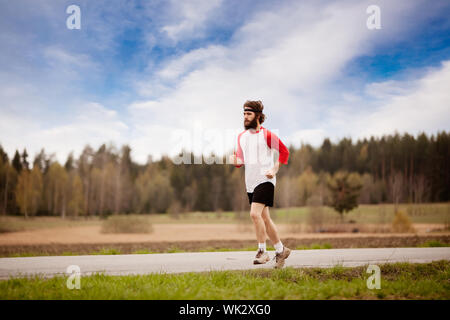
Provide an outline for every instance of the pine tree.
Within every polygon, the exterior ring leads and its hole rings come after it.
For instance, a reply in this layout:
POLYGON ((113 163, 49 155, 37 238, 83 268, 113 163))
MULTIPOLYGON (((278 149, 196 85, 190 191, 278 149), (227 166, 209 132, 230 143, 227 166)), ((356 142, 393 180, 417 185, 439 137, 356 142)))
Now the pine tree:
POLYGON ((26 150, 26 148, 25 148, 21 156, 22 160, 21 158, 22 164, 22 168, 27 169, 25 170, 29 170, 29 163, 27 157, 28 159, 28 154, 26 150))
POLYGON ((346 171, 339 171, 334 174, 333 178, 329 179, 327 185, 332 194, 332 201, 330 206, 334 208, 341 216, 341 221, 343 221, 343 217, 345 213, 350 211, 358 206, 358 200, 360 191, 362 187, 361 180, 358 173, 354 173, 350 174, 346 171))
POLYGON ((16 172, 20 174, 22 170, 22 163, 20 155, 18 151, 16 150, 15 154, 12 161, 12 165, 16 172))
POLYGON ((71 152, 68 156, 68 157, 64 166, 67 172, 69 172, 73 170, 74 168, 74 163, 73 152, 71 152))

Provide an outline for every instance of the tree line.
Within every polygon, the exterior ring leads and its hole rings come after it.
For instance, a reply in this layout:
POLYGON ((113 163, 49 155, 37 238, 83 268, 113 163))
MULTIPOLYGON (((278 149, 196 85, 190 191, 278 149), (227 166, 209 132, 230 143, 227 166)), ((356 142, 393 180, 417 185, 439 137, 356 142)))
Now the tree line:
MULTIPOLYGON (((144 165, 134 162, 131 157, 131 149, 127 144, 118 149, 112 144, 104 144, 95 150, 88 144, 76 159, 71 152, 64 164, 60 164, 53 154, 47 154, 43 148, 30 162, 26 149, 21 152, 17 150, 11 160, 0 144, 0 210, 2 214, 33 216, 38 215, 79 216, 105 216, 118 213, 166 213, 177 214, 190 211, 242 211, 248 209, 248 200, 245 189, 244 169, 222 164, 186 164, 176 165, 169 156, 164 155, 157 161, 148 160, 144 165)), ((351 138, 343 138, 334 144, 326 137, 320 147, 315 148, 308 144, 303 144, 298 148, 289 146, 290 156, 288 166, 282 165, 277 176, 277 186, 275 196, 275 207, 305 206, 313 199, 325 205, 330 205, 333 196, 330 182, 343 172, 349 172, 360 185, 357 202, 370 204, 385 203, 403 203, 444 202, 450 200, 450 135, 444 131, 430 136, 422 133, 415 137, 407 133, 402 135, 398 133, 360 140, 353 143, 351 138)), ((188 153, 194 163, 194 158, 203 156, 188 153)))

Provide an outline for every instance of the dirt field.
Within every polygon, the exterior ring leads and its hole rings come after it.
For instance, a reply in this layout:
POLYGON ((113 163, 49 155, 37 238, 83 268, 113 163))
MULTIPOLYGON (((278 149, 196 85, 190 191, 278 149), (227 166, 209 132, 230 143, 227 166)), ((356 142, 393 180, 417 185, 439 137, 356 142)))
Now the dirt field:
MULTIPOLYGON (((145 250, 155 252, 166 252, 171 249, 190 251, 227 248, 232 249, 242 249, 255 246, 255 238, 253 226, 249 224, 153 224, 154 232, 149 234, 102 234, 100 226, 58 227, 0 234, 0 256, 11 256, 19 254, 46 255, 59 255, 67 253, 88 254, 102 250, 115 250, 121 253, 132 253, 139 250, 145 250)), ((292 232, 292 226, 281 224, 278 227, 283 243, 293 248, 315 244, 329 244, 333 248, 382 247, 413 247, 431 240, 435 240, 444 243, 450 243, 450 234, 441 232, 434 233, 426 232, 435 229, 439 229, 442 225, 425 224, 415 225, 417 233, 413 234, 371 233, 304 233, 292 232)), ((270 240, 267 245, 271 245, 270 240)))
MULTIPOLYGON (((58 244, 80 244, 103 243, 127 243, 150 242, 172 241, 176 242, 189 241, 234 240, 247 240, 254 239, 255 235, 253 225, 249 224, 153 224, 154 232, 147 234, 107 234, 101 233, 101 226, 61 227, 46 228, 34 230, 4 233, 0 234, 0 246, 9 245, 25 245, 58 244)), ((346 237, 365 237, 369 236, 382 237, 387 236, 383 233, 305 233, 293 232, 292 226, 285 224, 278 224, 279 235, 285 238, 314 238, 319 239, 323 238, 346 237)), ((418 235, 427 234, 427 231, 439 229, 443 226, 439 224, 414 224, 418 235)), ((389 234, 389 236, 396 236, 396 234, 389 234)))

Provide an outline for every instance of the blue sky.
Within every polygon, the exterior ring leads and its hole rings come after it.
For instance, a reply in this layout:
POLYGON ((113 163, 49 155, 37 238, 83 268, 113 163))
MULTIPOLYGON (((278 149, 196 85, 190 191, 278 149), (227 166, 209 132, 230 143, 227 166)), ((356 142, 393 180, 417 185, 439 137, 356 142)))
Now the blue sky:
POLYGON ((102 143, 129 144, 137 161, 144 164, 151 153, 156 160, 162 154, 174 154, 183 147, 205 153, 212 151, 223 153, 232 148, 234 133, 242 130, 242 104, 248 99, 262 100, 267 114, 266 127, 278 133, 284 142, 298 147, 302 142, 318 146, 326 136, 334 141, 349 136, 355 141, 365 137, 407 132, 414 135, 425 132, 431 135, 450 128, 450 2, 407 0, 399 1, 142 1, 18 1, 0 2, 0 143, 11 156, 15 150, 26 148, 32 157, 43 147, 63 162, 71 150, 78 155, 87 143, 96 148, 102 143), (73 3, 81 8, 81 30, 68 30, 66 8, 73 3), (374 3, 381 9, 381 30, 368 30, 366 8, 374 3), (200 130, 199 144, 194 138, 200 130))

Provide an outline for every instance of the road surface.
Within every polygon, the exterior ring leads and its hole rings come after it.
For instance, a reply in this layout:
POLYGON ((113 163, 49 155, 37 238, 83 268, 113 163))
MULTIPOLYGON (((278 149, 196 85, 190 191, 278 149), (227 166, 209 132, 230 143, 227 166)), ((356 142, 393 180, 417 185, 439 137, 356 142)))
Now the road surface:
MULTIPOLYGON (((72 265, 78 266, 82 276, 97 273, 102 273, 110 275, 122 275, 160 273, 198 272, 216 270, 236 270, 266 268, 272 268, 275 261, 271 261, 264 265, 252 265, 255 252, 249 251, 232 252, 173 253, 157 254, 98 255, 25 257, 11 258, 0 258, 0 279, 39 275, 46 278, 56 276, 68 275, 67 268, 72 265)), ((375 248, 351 249, 293 250, 286 262, 285 266, 296 267, 331 267, 337 265, 348 267, 376 264, 399 262, 424 263, 439 260, 450 260, 450 248, 445 246, 440 248, 375 248)), ((269 251, 269 256, 274 257, 274 251, 269 251)))

